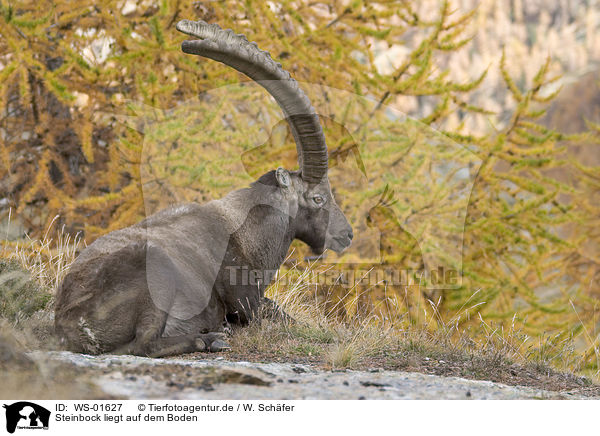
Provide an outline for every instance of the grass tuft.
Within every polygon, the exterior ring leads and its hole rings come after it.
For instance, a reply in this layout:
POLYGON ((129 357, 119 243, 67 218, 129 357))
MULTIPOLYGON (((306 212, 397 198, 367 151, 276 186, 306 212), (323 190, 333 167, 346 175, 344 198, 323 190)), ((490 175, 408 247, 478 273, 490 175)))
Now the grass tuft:
MULTIPOLYGON (((55 239, 49 237, 49 228, 42 239, 31 239, 27 236, 24 240, 12 241, 4 241, 3 248, 3 257, 17 260, 23 268, 29 272, 34 280, 44 288, 50 289, 52 293, 56 290, 77 254, 84 244, 79 234, 73 237, 65 231, 64 225, 55 239)), ((59 216, 56 216, 50 227, 54 224, 59 216)))
POLYGON ((12 323, 17 323, 24 318, 28 318, 36 312, 45 308, 51 300, 52 296, 48 289, 35 280, 27 270, 23 268, 19 262, 13 259, 0 259, 0 318, 8 321, 12 323))

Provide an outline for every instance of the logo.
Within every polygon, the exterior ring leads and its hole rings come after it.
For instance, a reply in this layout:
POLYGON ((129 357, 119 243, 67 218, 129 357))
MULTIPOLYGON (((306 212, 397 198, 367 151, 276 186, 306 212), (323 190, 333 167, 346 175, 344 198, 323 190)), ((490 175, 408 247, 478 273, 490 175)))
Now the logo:
POLYGON ((48 429, 50 416, 51 412, 43 407, 31 402, 22 401, 7 405, 2 405, 6 410, 6 428, 9 433, 14 433, 16 429, 48 429))

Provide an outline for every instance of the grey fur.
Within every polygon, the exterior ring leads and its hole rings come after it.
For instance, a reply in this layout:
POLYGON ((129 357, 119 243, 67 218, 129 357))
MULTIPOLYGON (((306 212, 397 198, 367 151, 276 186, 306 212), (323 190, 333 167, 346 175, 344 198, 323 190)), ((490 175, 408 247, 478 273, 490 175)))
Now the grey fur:
MULTIPOLYGON (((305 161, 300 171, 291 172, 281 168, 268 172, 251 185, 203 205, 191 204, 168 208, 130 227, 107 234, 88 246, 75 261, 57 291, 55 322, 56 332, 69 350, 95 354, 108 352, 155 356, 201 351, 219 351, 227 348, 222 331, 225 322, 244 324, 257 315, 264 300, 264 291, 272 277, 271 273, 280 267, 294 238, 302 240, 317 254, 329 249, 340 252, 351 244, 352 229, 333 197, 326 173, 322 176, 322 150, 306 149, 306 128, 294 124, 294 118, 286 111, 305 161), (245 271, 253 275, 249 281, 243 278, 245 271)), ((210 27, 214 45, 230 50, 229 38, 238 36, 214 26, 210 27)), ((252 67, 256 61, 262 69, 265 63, 252 54, 244 67, 252 67)), ((309 122, 319 119, 308 102, 309 122)), ((308 101, 301 91, 295 93, 291 100, 308 101)), ((327 157, 325 142, 318 139, 313 144, 323 145, 327 157)), ((287 73, 281 80, 292 80, 287 73)), ((264 86, 270 92, 276 88, 264 86)), ((301 106, 290 104, 297 110, 301 106)), ((303 116, 299 111, 292 115, 303 116)))

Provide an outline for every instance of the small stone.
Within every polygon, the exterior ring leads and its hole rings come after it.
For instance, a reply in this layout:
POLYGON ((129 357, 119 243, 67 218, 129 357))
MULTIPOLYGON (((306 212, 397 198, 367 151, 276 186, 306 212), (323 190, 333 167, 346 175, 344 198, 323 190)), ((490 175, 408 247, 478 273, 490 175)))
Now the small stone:
POLYGON ((126 16, 133 13, 137 10, 137 6, 135 2, 131 0, 127 0, 121 10, 121 13, 126 16))
POLYGON ((389 385, 381 383, 374 382, 368 381, 361 381, 360 384, 365 387, 376 387, 383 388, 389 386, 389 385))
POLYGON ((87 106, 89 102, 89 95, 88 95, 84 93, 80 93, 74 90, 73 94, 75 98, 75 106, 82 108, 87 106))
POLYGON ((184 385, 180 383, 177 383, 173 381, 166 382, 168 387, 173 387, 179 390, 182 390, 184 387, 184 385))
POLYGON ((214 391, 215 389, 213 385, 209 383, 205 384, 203 384, 197 388, 200 390, 209 391, 214 391))

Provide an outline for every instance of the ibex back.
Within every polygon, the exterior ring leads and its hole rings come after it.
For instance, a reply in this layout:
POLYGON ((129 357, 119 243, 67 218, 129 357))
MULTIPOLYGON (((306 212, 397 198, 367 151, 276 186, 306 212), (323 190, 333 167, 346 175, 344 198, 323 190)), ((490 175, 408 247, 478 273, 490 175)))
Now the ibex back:
POLYGON ((266 89, 277 101, 290 125, 298 149, 299 171, 291 171, 281 168, 267 173, 249 186, 203 205, 191 204, 166 209, 133 226, 107 234, 88 246, 74 262, 58 290, 56 305, 55 324, 57 333, 66 347, 74 351, 97 354, 106 352, 158 356, 208 350, 217 351, 228 347, 221 332, 225 319, 245 324, 257 313, 273 271, 280 267, 294 238, 303 241, 317 254, 329 249, 340 252, 350 245, 353 235, 351 227, 333 198, 327 176, 327 148, 318 116, 305 95, 287 72, 243 36, 207 23, 181 20, 176 29, 200 39, 183 42, 182 48, 184 52, 214 59, 243 72, 266 89), (254 280, 244 280, 241 271, 252 271, 254 280))

